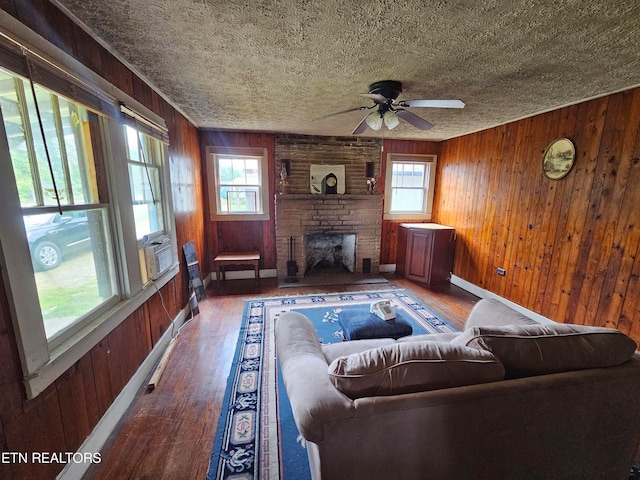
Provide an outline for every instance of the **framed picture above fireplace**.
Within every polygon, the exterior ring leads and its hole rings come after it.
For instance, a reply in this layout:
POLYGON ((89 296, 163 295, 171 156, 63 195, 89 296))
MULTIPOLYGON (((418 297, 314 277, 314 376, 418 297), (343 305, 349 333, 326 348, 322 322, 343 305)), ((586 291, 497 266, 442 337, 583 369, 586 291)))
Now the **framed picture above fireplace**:
POLYGON ((310 192, 313 194, 345 194, 345 165, 318 165, 312 164, 310 167, 310 192))

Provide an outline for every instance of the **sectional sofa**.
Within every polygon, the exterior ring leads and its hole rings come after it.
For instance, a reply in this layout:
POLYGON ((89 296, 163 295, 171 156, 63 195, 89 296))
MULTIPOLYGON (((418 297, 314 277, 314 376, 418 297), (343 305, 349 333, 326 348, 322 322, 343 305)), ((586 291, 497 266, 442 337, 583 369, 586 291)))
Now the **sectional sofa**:
POLYGON ((495 300, 480 300, 472 309, 463 332, 388 339, 357 340, 321 346, 311 322, 302 313, 284 313, 276 322, 276 345, 280 365, 297 427, 306 441, 313 480, 432 479, 627 479, 640 437, 640 354, 634 341, 617 330, 564 324, 540 324, 495 300))

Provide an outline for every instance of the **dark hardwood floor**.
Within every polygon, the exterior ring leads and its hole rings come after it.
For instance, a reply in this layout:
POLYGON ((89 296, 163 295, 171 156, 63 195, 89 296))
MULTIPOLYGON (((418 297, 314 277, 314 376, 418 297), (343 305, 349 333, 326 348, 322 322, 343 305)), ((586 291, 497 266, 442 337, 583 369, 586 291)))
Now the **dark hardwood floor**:
POLYGON ((391 284, 308 287, 278 289, 276 279, 263 279, 257 287, 253 280, 228 281, 222 288, 213 281, 209 286, 206 299, 199 303, 200 313, 181 331, 162 377, 153 391, 142 390, 101 451, 102 462, 91 467, 84 479, 167 479, 205 479, 228 374, 235 348, 245 300, 261 297, 333 292, 376 290, 395 287, 404 288, 413 296, 461 328, 471 308, 478 298, 460 288, 450 285, 428 289, 402 279, 389 277, 391 284))

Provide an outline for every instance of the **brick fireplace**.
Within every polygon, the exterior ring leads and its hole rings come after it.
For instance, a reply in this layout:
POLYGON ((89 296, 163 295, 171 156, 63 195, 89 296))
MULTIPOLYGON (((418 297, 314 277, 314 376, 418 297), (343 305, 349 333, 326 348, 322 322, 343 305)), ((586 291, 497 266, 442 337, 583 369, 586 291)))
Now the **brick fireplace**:
MULTIPOLYGON (((381 224, 382 214, 382 195, 353 194, 337 195, 285 194, 275 196, 275 210, 277 263, 277 273, 279 278, 287 277, 287 263, 289 259, 290 239, 294 239, 294 259, 297 263, 298 269, 297 277, 302 278, 308 268, 307 261, 309 257, 307 250, 308 236, 314 234, 355 236, 355 252, 348 265, 353 265, 353 273, 379 273, 381 224)), ((314 258, 319 254, 315 253, 310 257, 314 258)), ((340 250, 349 250, 341 246, 340 250)))

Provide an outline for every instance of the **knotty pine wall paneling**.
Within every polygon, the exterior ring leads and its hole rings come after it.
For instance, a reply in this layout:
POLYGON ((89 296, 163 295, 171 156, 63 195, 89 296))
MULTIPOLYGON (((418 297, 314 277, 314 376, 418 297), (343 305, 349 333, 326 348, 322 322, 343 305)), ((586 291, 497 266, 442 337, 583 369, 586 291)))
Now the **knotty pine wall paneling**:
MULTIPOLYGON (((133 313, 41 394, 32 400, 27 400, 22 382, 22 371, 4 283, 0 277, 0 412, 0 443, 2 451, 23 452, 74 452, 96 425, 170 323, 157 293, 133 313)), ((169 130, 169 162, 181 272, 161 289, 165 305, 173 319, 189 299, 188 281, 181 246, 193 239, 205 275, 208 271, 205 254, 204 202, 198 131, 188 120, 47 0, 1 0, 0 8, 165 119, 169 130)), ((0 479, 54 479, 64 466, 56 463, 28 464, 0 463, 0 479)))
POLYGON ((597 314, 605 310, 604 303, 610 303, 613 291, 613 285, 604 283, 609 278, 615 278, 622 259, 611 254, 621 246, 614 239, 617 226, 628 186, 637 188, 638 184, 629 186, 630 158, 636 143, 639 122, 637 115, 640 110, 630 111, 628 106, 633 103, 631 92, 609 97, 606 117, 601 137, 597 163, 594 172, 585 224, 586 237, 580 245, 576 273, 572 278, 571 293, 567 307, 567 312, 580 318, 582 323, 593 325, 600 321, 611 322, 612 318, 597 319, 597 314))
POLYGON ((434 217, 436 221, 457 228, 457 242, 454 273, 467 281, 559 322, 616 327, 640 342, 640 261, 638 249, 640 244, 640 211, 635 207, 640 200, 640 89, 632 90, 592 100, 473 134, 444 141, 439 159, 434 217), (548 180, 541 172, 542 153, 550 142, 559 137, 569 137, 576 146, 576 162, 569 174, 559 181, 548 180), (497 266, 507 269, 504 278, 496 273, 497 266))
POLYGON ((583 126, 590 122, 582 123, 591 115, 587 114, 597 103, 580 105, 576 108, 561 110, 563 126, 559 129, 565 133, 560 135, 570 138, 582 146, 582 155, 577 151, 578 158, 571 173, 559 182, 549 182, 555 189, 555 195, 545 206, 544 216, 548 223, 549 230, 543 264, 535 300, 534 308, 539 311, 549 311, 553 304, 557 306, 562 295, 566 298, 562 291, 563 279, 566 273, 573 270, 573 260, 576 250, 573 246, 575 241, 579 239, 583 230, 580 222, 584 220, 584 215, 578 215, 586 201, 584 183, 585 179, 591 177, 592 164, 583 153, 589 150, 587 142, 592 141, 597 144, 597 138, 588 136, 581 132, 582 126, 578 124, 578 118, 583 126))

